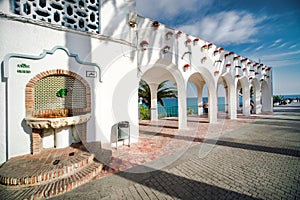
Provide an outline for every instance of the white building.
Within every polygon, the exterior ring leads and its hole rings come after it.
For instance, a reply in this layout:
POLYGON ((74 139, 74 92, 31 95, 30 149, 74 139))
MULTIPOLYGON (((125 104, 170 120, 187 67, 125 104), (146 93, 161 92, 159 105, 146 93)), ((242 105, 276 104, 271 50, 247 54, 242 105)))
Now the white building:
POLYGON ((242 57, 215 45, 173 29, 146 18, 135 15, 135 1, 113 0, 67 0, 14 0, 0 2, 0 39, 1 43, 0 54, 1 65, 0 102, 1 113, 0 130, 0 164, 15 156, 39 152, 42 148, 65 147, 72 143, 72 135, 88 142, 100 141, 103 146, 110 146, 116 131, 116 125, 121 121, 130 121, 131 142, 137 142, 139 133, 138 116, 138 88, 140 79, 146 80, 151 89, 152 99, 151 120, 157 120, 157 109, 156 92, 158 84, 166 79, 175 82, 178 90, 179 129, 187 129, 187 82, 194 82, 198 91, 199 114, 202 114, 202 90, 206 83, 209 95, 209 121, 213 123, 217 122, 217 92, 218 84, 225 84, 228 115, 231 119, 237 118, 238 100, 238 90, 243 89, 243 115, 250 116, 250 88, 253 87, 255 100, 255 113, 272 112, 272 77, 271 68, 242 57))

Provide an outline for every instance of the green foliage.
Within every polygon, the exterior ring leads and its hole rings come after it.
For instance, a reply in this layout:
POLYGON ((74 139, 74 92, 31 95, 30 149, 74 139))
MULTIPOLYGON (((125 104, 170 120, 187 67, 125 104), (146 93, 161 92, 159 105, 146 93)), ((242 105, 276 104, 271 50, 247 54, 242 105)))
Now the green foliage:
POLYGON ((63 88, 59 90, 56 94, 57 97, 61 97, 61 98, 66 96, 68 91, 66 88, 63 88))
POLYGON ((193 109, 192 109, 188 107, 187 110, 187 115, 193 115, 194 113, 193 109))
POLYGON ((140 105, 139 109, 140 107, 140 119, 145 120, 150 120, 150 118, 149 109, 145 107, 142 105, 140 105))
POLYGON ((279 95, 275 95, 274 97, 273 95, 273 101, 274 103, 283 101, 284 97, 279 95))
MULTIPOLYGON (((167 81, 163 81, 165 82, 160 83, 157 90, 157 102, 159 102, 163 107, 164 105, 163 98, 177 98, 177 89, 174 87, 169 87, 166 85, 167 81)), ((149 85, 143 80, 141 80, 140 83, 139 90, 138 94, 139 98, 142 97, 143 101, 148 108, 151 109, 151 93, 149 85)))

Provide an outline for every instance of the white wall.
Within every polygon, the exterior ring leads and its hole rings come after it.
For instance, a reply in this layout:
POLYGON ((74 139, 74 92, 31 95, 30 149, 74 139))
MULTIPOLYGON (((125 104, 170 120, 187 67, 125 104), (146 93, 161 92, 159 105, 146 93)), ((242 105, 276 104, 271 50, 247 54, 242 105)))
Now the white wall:
MULTIPOLYGON (((77 63, 73 58, 69 58, 65 52, 61 50, 57 50, 53 55, 47 55, 43 60, 32 60, 11 58, 8 64, 4 67, 9 70, 9 76, 7 80, 7 95, 5 90, 6 82, 1 82, 1 115, 1 119, 6 119, 5 112, 5 97, 7 96, 8 100, 7 115, 8 113, 8 127, 5 120, 1 120, 0 144, 0 162, 5 162, 7 153, 9 158, 16 156, 30 153, 30 136, 27 132, 31 130, 24 124, 25 112, 25 86, 29 80, 39 73, 47 70, 59 68, 69 70, 79 74, 89 82, 92 92, 92 118, 88 123, 88 139, 91 141, 109 142, 113 125, 122 120, 130 121, 132 126, 131 131, 132 135, 136 138, 138 137, 138 101, 137 92, 138 82, 135 51, 130 47, 107 39, 103 40, 72 32, 59 31, 54 29, 21 22, 8 20, 4 18, 0 18, 0 43, 3 44, 0 53, 0 60, 3 61, 5 56, 11 53, 38 56, 45 50, 51 50, 56 46, 62 46, 71 52, 77 54, 80 59, 87 62, 97 63, 101 67, 102 73, 102 83, 97 79, 85 78, 86 67, 77 63), (31 66, 31 74, 22 74, 16 73, 16 65, 23 61, 31 66), (6 150, 6 137, 8 141, 8 152, 6 150), (122 90, 117 89, 122 85, 122 90)), ((5 73, 1 70, 1 74, 5 73)))

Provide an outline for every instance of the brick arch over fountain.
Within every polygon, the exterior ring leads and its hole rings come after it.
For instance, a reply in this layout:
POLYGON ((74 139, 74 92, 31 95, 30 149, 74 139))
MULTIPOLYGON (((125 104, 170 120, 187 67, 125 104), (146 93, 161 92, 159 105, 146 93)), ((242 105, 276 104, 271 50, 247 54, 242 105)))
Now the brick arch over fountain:
POLYGON ((150 88, 151 92, 151 120, 158 120, 157 106, 157 102, 156 97, 158 85, 165 80, 169 80, 175 83, 177 87, 178 93, 178 123, 179 129, 187 129, 187 113, 186 108, 187 110, 186 99, 186 84, 183 77, 181 73, 178 69, 176 65, 168 61, 160 59, 153 64, 145 66, 141 68, 143 72, 141 78, 142 79, 147 82, 150 88))
MULTIPOLYGON (((36 113, 35 106, 35 88, 39 81, 51 76, 61 76, 70 77, 80 82, 83 86, 85 90, 85 100, 84 98, 85 103, 85 107, 81 108, 77 108, 72 110, 72 114, 77 115, 75 114, 82 113, 87 113, 91 111, 91 96, 90 87, 87 81, 79 75, 73 72, 66 70, 58 69, 54 69, 56 70, 50 70, 42 72, 34 77, 27 83, 25 91, 26 95, 25 94, 26 108, 26 116, 29 117, 35 117, 36 113)), ((51 110, 47 110, 46 112, 51 112, 51 110)))

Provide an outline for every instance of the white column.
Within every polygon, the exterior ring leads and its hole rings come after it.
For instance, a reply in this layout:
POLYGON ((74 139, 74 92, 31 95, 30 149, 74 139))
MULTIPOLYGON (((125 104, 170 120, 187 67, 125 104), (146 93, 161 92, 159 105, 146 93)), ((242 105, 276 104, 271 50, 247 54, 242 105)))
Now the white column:
POLYGON ((208 118, 210 123, 216 123, 217 121, 218 105, 217 107, 218 102, 217 97, 217 91, 216 89, 213 91, 209 91, 208 97, 209 96, 208 102, 209 106, 208 111, 208 118))
POLYGON ((187 110, 186 91, 186 86, 184 85, 177 85, 178 87, 178 120, 179 129, 186 129, 187 127, 187 110))
POLYGON ((239 99, 237 93, 237 92, 234 86, 232 85, 233 86, 229 86, 228 91, 228 114, 230 119, 236 119, 237 117, 237 108, 239 103, 239 99))
POLYGON ((152 83, 153 84, 149 84, 150 89, 151 93, 151 121, 157 121, 158 119, 157 97, 157 93, 158 85, 160 84, 156 84, 152 83))
POLYGON ((243 90, 243 115, 246 116, 250 116, 250 91, 249 87, 244 87, 243 90))
POLYGON ((199 117, 201 115, 203 115, 203 99, 202 95, 203 91, 203 86, 205 85, 201 85, 195 84, 197 88, 198 94, 198 113, 199 117))
POLYGON ((257 114, 261 113, 261 106, 262 108, 261 103, 261 99, 260 88, 258 87, 259 88, 254 88, 255 92, 254 90, 254 98, 255 110, 255 114, 257 114))

